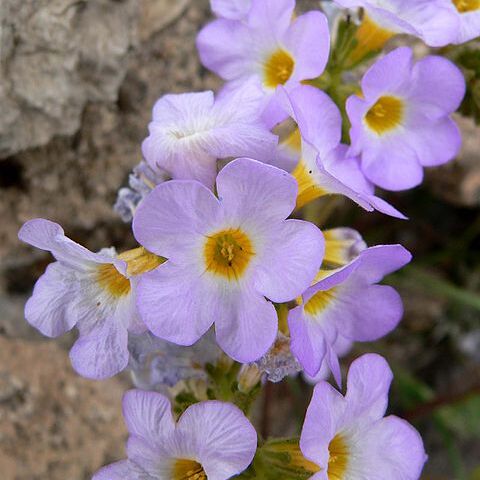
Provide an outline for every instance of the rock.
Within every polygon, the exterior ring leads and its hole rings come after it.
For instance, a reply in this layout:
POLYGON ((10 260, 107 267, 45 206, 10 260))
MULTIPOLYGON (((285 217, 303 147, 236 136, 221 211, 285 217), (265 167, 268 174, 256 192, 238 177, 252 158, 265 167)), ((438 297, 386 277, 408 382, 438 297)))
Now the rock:
POLYGON ((90 1, 66 0, 2 0, 0 23, 2 49, 0 55, 0 108, 2 112, 0 119, 0 157, 10 156, 20 151, 46 144, 56 135, 71 135, 78 131, 81 123, 81 116, 87 102, 102 101, 115 101, 119 87, 125 76, 127 68, 127 54, 134 44, 138 12, 135 0, 94 0, 90 1))
POLYGON ((0 336, 0 468, 2 480, 63 480, 67 478, 73 480, 87 480, 101 466, 121 458, 124 454, 124 443, 126 432, 121 411, 121 399, 126 386, 116 378, 101 382, 90 381, 77 376, 70 367, 67 354, 52 342, 30 342, 4 339, 0 336))

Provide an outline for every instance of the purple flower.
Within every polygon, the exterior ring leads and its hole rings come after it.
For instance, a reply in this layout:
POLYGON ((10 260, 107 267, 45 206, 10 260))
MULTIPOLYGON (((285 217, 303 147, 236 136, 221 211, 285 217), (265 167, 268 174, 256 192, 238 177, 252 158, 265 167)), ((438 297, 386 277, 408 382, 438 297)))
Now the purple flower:
POLYGON ((458 17, 459 21, 459 32, 457 37, 453 43, 459 44, 467 42, 480 36, 480 2, 477 0, 443 0, 445 4, 451 8, 458 17))
POLYGON ((403 313, 403 308, 400 296, 391 286, 377 285, 383 277, 407 264, 411 258, 410 253, 400 245, 383 245, 369 248, 361 252, 358 257, 346 266, 332 272, 327 270, 327 276, 306 290, 302 296, 302 303, 290 311, 288 321, 291 338, 291 350, 299 361, 308 375, 315 376, 320 370, 323 360, 326 360, 338 384, 342 381, 337 355, 333 347, 339 336, 351 341, 372 341, 383 337, 397 326, 403 313))
POLYGON ((162 267, 143 276, 138 285, 138 307, 142 319, 156 336, 181 345, 192 345, 215 323, 217 340, 222 349, 234 359, 244 363, 255 361, 264 354, 274 342, 277 331, 277 315, 274 307, 265 297, 275 302, 287 302, 299 295, 310 285, 322 262, 324 247, 323 236, 315 225, 299 220, 285 220, 294 209, 297 190, 296 181, 286 172, 250 159, 238 159, 226 165, 217 178, 218 199, 200 183, 193 181, 170 181, 157 186, 138 208, 133 221, 134 234, 138 241, 152 252, 165 256, 169 260, 162 267))
POLYGON ((197 93, 173 94, 165 95, 157 101, 153 109, 153 120, 149 125, 149 135, 144 141, 142 147, 144 157, 152 169, 160 169, 169 173, 173 179, 195 179, 210 188, 214 185, 217 169, 217 160, 232 157, 248 156, 267 162, 272 158, 277 142, 277 137, 270 132, 260 120, 261 108, 259 90, 248 84, 238 90, 214 99, 214 94, 210 91, 197 93))
POLYGON ((159 265, 162 261, 158 257, 147 252, 142 247, 117 256, 114 249, 105 249, 98 253, 93 253, 66 237, 63 230, 58 224, 42 219, 34 219, 25 223, 19 232, 19 239, 43 250, 50 251, 57 261, 50 264, 35 285, 32 297, 28 301, 25 308, 25 316, 28 322, 46 336, 55 337, 62 335, 76 326, 79 331, 79 337, 70 351, 70 357, 74 369, 82 376, 95 379, 101 379, 113 376, 127 366, 129 355, 127 347, 128 331, 139 333, 147 329, 139 320, 136 309, 134 293, 138 275, 159 265))
POLYGON ((334 0, 340 5, 347 8, 363 7, 366 13, 366 18, 373 33, 384 32, 392 35, 401 33, 415 36, 421 39, 428 45, 432 47, 444 46, 454 41, 458 35, 459 23, 457 16, 452 10, 450 0, 334 0))
POLYGON ((253 459, 257 445, 257 436, 255 430, 243 413, 234 405, 217 401, 208 401, 195 404, 187 408, 176 423, 173 417, 169 400, 160 393, 137 390, 130 390, 125 395, 123 401, 123 413, 130 436, 127 445, 128 459, 106 466, 94 475, 93 480, 207 480, 226 480, 240 473, 247 468, 253 459))
POLYGON ((345 227, 331 229, 322 231, 325 239, 325 252, 322 265, 322 269, 333 269, 346 265, 356 258, 367 246, 360 233, 353 229, 345 227))
POLYGON ((312 11, 298 17, 292 21, 296 0, 252 0, 250 10, 245 20, 217 19, 202 29, 197 39, 197 45, 202 63, 225 80, 238 85, 251 81, 263 88, 266 99, 271 99, 278 85, 283 85, 289 90, 304 80, 315 78, 323 73, 329 56, 330 41, 327 18, 320 11, 312 11))
POLYGON ((376 185, 389 190, 402 190, 418 186, 423 181, 423 167, 442 165, 456 156, 461 146, 461 137, 457 126, 450 116, 459 106, 465 91, 465 82, 462 74, 454 64, 444 58, 436 56, 428 56, 414 64, 412 49, 403 47, 395 50, 378 61, 367 71, 362 80, 363 98, 353 95, 347 101, 347 112, 352 125, 350 133, 352 145, 351 150, 352 154, 361 156, 361 167, 367 178, 376 185))
MULTIPOLYGON (((328 365, 328 362, 324 359, 318 372, 315 376, 311 376, 304 372, 303 373, 303 377, 308 384, 315 385, 321 381, 328 380, 331 374, 331 371, 328 365)), ((348 354, 351 350, 353 346, 353 342, 340 335, 337 338, 333 346, 332 347, 337 357, 341 358, 348 354)))
MULTIPOLYGON (((297 149, 297 155, 298 161, 292 173, 300 187, 297 200, 297 209, 317 198, 331 194, 340 194, 346 196, 368 211, 376 210, 395 217, 404 219, 404 216, 385 201, 374 195, 374 185, 367 180, 361 170, 358 158, 347 155, 348 148, 344 145, 340 144, 342 119, 339 109, 325 93, 313 87, 306 85, 301 85, 289 93, 282 89, 280 94, 281 104, 288 114, 296 123, 298 127, 298 133, 295 140, 295 131, 288 142, 290 150, 297 149)), ((285 150, 280 155, 285 162, 285 150)))
POLYGON ((388 364, 381 356, 374 354, 366 354, 354 361, 349 370, 347 385, 347 392, 344 397, 328 383, 323 380, 315 387, 313 397, 308 408, 300 439, 300 448, 305 457, 318 466, 311 480, 346 479, 393 480, 419 480, 425 462, 427 458, 420 435, 409 423, 395 416, 384 417, 388 403, 388 393, 393 376, 388 364))
POLYGON ((233 20, 245 20, 251 7, 252 0, 210 0, 211 8, 215 15, 222 18, 233 20))

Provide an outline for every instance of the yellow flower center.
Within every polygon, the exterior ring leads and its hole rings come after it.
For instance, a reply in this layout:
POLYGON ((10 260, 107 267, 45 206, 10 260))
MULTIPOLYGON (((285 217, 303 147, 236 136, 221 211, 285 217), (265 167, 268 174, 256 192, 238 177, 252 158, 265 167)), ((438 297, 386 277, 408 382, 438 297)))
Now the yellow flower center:
POLYGON ((323 233, 325 240, 325 252, 322 265, 322 268, 337 268, 347 264, 351 259, 349 253, 356 240, 352 238, 339 238, 334 230, 324 230, 323 233))
POLYGON ((458 12, 463 13, 471 12, 473 11, 480 10, 480 0, 451 0, 458 11, 458 12))
MULTIPOLYGON (((97 281, 101 288, 105 290, 111 295, 118 298, 130 294, 131 286, 129 278, 120 273, 113 264, 99 264, 97 271, 97 281)), ((153 270, 166 260, 161 257, 159 257, 149 252, 142 247, 140 247, 122 253, 118 255, 119 259, 127 262, 127 274, 130 276, 138 275, 153 270)))
POLYGON ((384 134, 397 128, 403 120, 404 116, 404 104, 402 100, 392 96, 383 96, 370 108, 365 117, 365 121, 368 127, 377 134, 380 135, 384 134))
POLYGON ((264 81, 265 86, 271 88, 275 88, 279 85, 283 85, 288 81, 292 74, 295 65, 294 60, 290 54, 284 50, 280 49, 272 54, 263 65, 264 81))
POLYGON ((335 299, 336 287, 323 291, 319 291, 312 296, 305 304, 304 309, 307 314, 314 316, 325 310, 330 303, 335 299))
POLYGON ((328 480, 343 480, 348 466, 349 454, 348 447, 345 441, 341 435, 336 435, 329 445, 328 480))
POLYGON ((229 229, 220 231, 212 235, 208 236, 204 246, 204 257, 207 271, 231 280, 238 280, 245 272, 252 258, 255 254, 252 244, 248 236, 244 232, 239 229, 229 229))
POLYGON ((298 194, 296 204, 296 208, 300 208, 310 202, 328 193, 325 190, 319 186, 315 180, 313 166, 312 168, 308 167, 304 161, 300 159, 300 161, 292 172, 292 176, 296 179, 298 186, 298 194))
POLYGON ((185 459, 179 459, 175 461, 173 468, 173 480, 207 480, 207 477, 203 468, 201 464, 193 460, 185 459))
POLYGON ((349 59, 351 66, 366 56, 370 52, 381 50, 389 39, 395 35, 395 32, 391 31, 380 26, 367 15, 365 15, 355 35, 357 42, 356 46, 350 55, 349 59))

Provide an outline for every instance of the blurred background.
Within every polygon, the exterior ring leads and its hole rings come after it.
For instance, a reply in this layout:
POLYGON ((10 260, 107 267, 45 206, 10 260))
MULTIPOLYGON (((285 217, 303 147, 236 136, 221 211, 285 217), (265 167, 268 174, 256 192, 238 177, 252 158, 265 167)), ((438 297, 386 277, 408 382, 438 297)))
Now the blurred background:
MULTIPOLYGON (((51 341, 40 336, 23 320, 23 305, 51 257, 20 244, 16 235, 22 222, 40 216, 61 223, 69 236, 93 250, 112 245, 121 250, 135 245, 129 229, 112 210, 118 188, 126 183, 129 171, 141 160, 140 144, 144 137, 154 101, 164 93, 219 88, 220 81, 200 67, 195 48, 195 35, 210 16, 207 0, 0 0, 0 476, 2 480, 87 480, 99 466, 123 457, 125 433, 120 407, 121 395, 131 385, 127 374, 102 383, 84 380, 73 373, 66 355, 75 334, 51 341)), ((464 134, 464 147, 459 159, 447 166, 430 171, 422 188, 385 197, 411 218, 407 223, 376 214, 368 214, 342 200, 312 206, 306 213, 326 226, 350 226, 360 231, 369 244, 402 242, 414 255, 415 261, 402 272, 386 279, 401 290, 406 311, 401 327, 380 343, 358 345, 345 360, 345 365, 365 350, 385 354, 396 374, 389 410, 407 418, 422 432, 430 458, 423 478, 433 480, 480 480, 480 230, 480 131, 470 119, 457 117, 464 134)), ((287 435, 298 432, 311 391, 301 379, 270 386, 258 406, 259 425, 265 434, 287 435)), ((301 10, 318 6, 318 2, 298 0, 301 10)), ((480 77, 480 54, 470 79, 480 77)))

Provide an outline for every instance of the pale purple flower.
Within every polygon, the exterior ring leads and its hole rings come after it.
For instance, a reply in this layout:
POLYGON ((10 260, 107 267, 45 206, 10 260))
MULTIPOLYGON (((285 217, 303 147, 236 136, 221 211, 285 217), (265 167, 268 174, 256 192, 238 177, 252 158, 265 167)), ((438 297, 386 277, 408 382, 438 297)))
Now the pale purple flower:
POLYGON ((192 179, 200 181, 209 188, 213 187, 217 171, 217 159, 247 156, 266 162, 271 159, 277 143, 277 137, 270 132, 260 119, 262 108, 262 93, 249 83, 240 89, 215 99, 212 91, 195 93, 171 94, 161 97, 156 103, 153 109, 153 119, 149 126, 149 135, 144 141, 142 147, 144 158, 153 169, 160 169, 168 173, 174 179, 192 179))
POLYGON ((253 459, 257 446, 257 436, 255 430, 243 413, 235 405, 217 401, 208 401, 195 404, 187 408, 176 423, 169 400, 160 393, 137 390, 130 390, 125 395, 123 401, 123 413, 129 433, 127 448, 127 459, 110 465, 103 468, 93 476, 93 480, 207 480, 226 480, 240 473, 247 468, 253 459))
POLYGON ((294 354, 308 375, 315 376, 319 371, 325 359, 339 385, 341 381, 341 374, 337 355, 333 347, 339 336, 351 341, 374 341, 386 335, 398 325, 403 313, 403 308, 400 296, 392 287, 378 284, 383 277, 407 264, 411 258, 410 253, 400 245, 383 245, 365 249, 349 264, 332 272, 309 288, 303 293, 301 304, 290 311, 288 321, 291 339, 291 349, 294 354))
POLYGON ((347 8, 363 7, 369 22, 380 30, 388 31, 392 34, 409 34, 420 38, 428 45, 432 47, 444 46, 455 41, 458 34, 459 24, 457 16, 451 7, 450 0, 334 0, 340 5, 347 8))
POLYGON ((323 230, 323 234, 325 239, 325 253, 322 265, 322 270, 327 269, 335 269, 343 266, 349 263, 357 257, 361 252, 367 248, 367 245, 358 231, 347 227, 339 227, 333 229, 323 230))
POLYGON ((156 336, 181 345, 192 345, 215 323, 217 341, 222 349, 234 359, 243 363, 254 361, 265 354, 276 338, 278 324, 276 310, 270 301, 281 303, 294 299, 310 285, 321 264, 324 250, 324 241, 320 230, 311 223, 298 220, 285 220, 294 209, 297 192, 296 182, 289 174, 272 166, 248 159, 237 159, 225 166, 218 175, 216 183, 218 198, 200 183, 193 181, 170 181, 157 186, 138 208, 133 221, 134 234, 139 242, 151 251, 169 259, 161 268, 142 276, 138 288, 138 307, 142 319, 156 336))
POLYGON ((142 271, 157 267, 160 263, 159 257, 146 253, 143 248, 118 256, 113 249, 105 249, 98 253, 93 253, 66 237, 63 230, 58 224, 42 219, 34 219, 25 223, 19 232, 19 239, 43 250, 50 251, 57 261, 50 264, 35 285, 32 297, 28 300, 25 309, 25 316, 28 322, 46 336, 57 337, 77 326, 80 335, 70 351, 70 357, 74 369, 82 376, 95 379, 111 377, 122 370, 127 366, 129 355, 127 345, 129 331, 139 333, 146 330, 137 315, 134 293, 139 272, 138 259, 142 260, 142 271), (128 263, 137 258, 137 264, 128 263))
POLYGON ((211 8, 215 15, 222 18, 233 20, 242 20, 246 19, 251 7, 252 0, 210 0, 211 8))
POLYGON ((304 456, 319 467, 310 478, 314 480, 345 480, 350 479, 387 480, 418 480, 427 459, 422 440, 418 432, 407 422, 393 415, 384 417, 388 403, 388 393, 393 376, 388 364, 381 356, 374 354, 365 354, 351 364, 347 382, 347 392, 344 397, 328 383, 323 381, 316 385, 305 419, 300 440, 300 447, 304 456))
MULTIPOLYGON (((303 377, 307 383, 315 386, 318 382, 328 380, 331 374, 331 371, 328 365, 328 362, 324 359, 318 372, 315 376, 311 376, 304 372, 303 373, 303 377)), ((341 358, 348 354, 351 350, 353 346, 354 342, 345 338, 344 336, 339 335, 334 343, 332 347, 337 357, 341 358)))
POLYGON ((446 6, 453 10, 459 21, 459 29, 458 34, 453 43, 457 44, 461 44, 477 38, 480 36, 480 3, 476 0, 443 0, 446 6))
MULTIPOLYGON (((332 194, 338 194, 346 196, 368 211, 377 210, 388 215, 404 219, 403 215, 382 199, 374 195, 374 185, 367 180, 361 170, 358 158, 347 154, 348 148, 341 143, 341 129, 342 121, 339 109, 325 93, 313 87, 306 85, 301 85, 289 93, 282 89, 279 95, 281 105, 298 126, 297 140, 291 140, 288 144, 291 151, 297 150, 297 163, 292 172, 299 186, 299 191, 297 202, 298 208, 319 197, 332 194)), ((285 149, 280 154, 285 165, 285 149)))
POLYGON ((363 98, 353 95, 347 101, 347 111, 352 127, 350 132, 351 140, 351 154, 360 155, 362 171, 371 182, 388 190, 402 190, 418 186, 423 181, 423 168, 440 165, 452 160, 458 154, 461 144, 461 136, 457 125, 451 118, 451 114, 459 107, 465 91, 465 81, 463 75, 455 65, 447 59, 437 56, 428 56, 414 64, 412 49, 405 47, 400 47, 379 60, 367 71, 362 80, 363 98))
POLYGON ((198 380, 207 380, 207 374, 204 366, 209 363, 214 364, 222 354, 215 340, 214 331, 209 331, 194 346, 180 346, 153 336, 149 331, 139 335, 129 334, 129 350, 130 354, 129 367, 135 386, 139 389, 166 392, 168 387, 173 387, 181 381, 198 380))
POLYGON ((248 16, 243 20, 217 19, 202 29, 197 38, 197 44, 202 64, 233 85, 226 86, 230 91, 247 82, 252 82, 263 89, 267 106, 265 117, 276 116, 275 107, 275 90, 280 84, 289 90, 304 80, 318 77, 323 73, 329 56, 330 40, 327 18, 320 11, 311 11, 292 20, 296 0, 252 0, 248 16))
POLYGON ((129 176, 128 182, 129 186, 122 188, 118 191, 117 199, 114 206, 114 210, 118 213, 124 222, 131 222, 135 211, 139 204, 150 192, 155 186, 167 180, 169 175, 159 169, 153 170, 143 159, 139 164, 135 166, 129 176))

